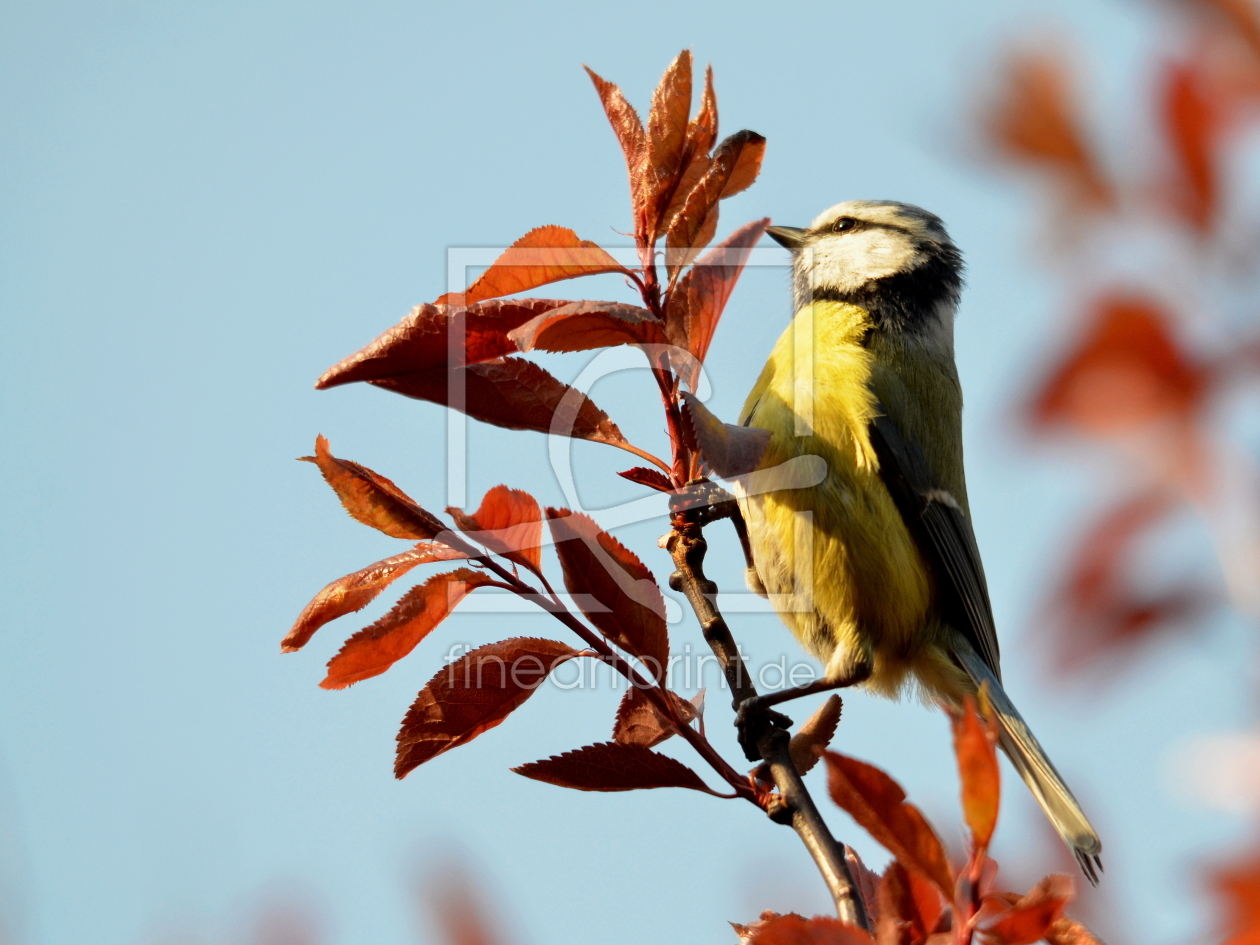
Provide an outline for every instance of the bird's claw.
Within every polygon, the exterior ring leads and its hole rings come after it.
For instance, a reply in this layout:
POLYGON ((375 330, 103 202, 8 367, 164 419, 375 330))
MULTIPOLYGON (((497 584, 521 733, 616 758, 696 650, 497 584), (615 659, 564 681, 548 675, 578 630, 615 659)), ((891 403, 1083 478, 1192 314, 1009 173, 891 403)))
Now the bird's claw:
POLYGON ((735 720, 739 742, 748 761, 760 761, 762 757, 759 747, 760 740, 773 728, 778 728, 788 732, 793 724, 790 718, 764 705, 759 696, 744 701, 738 708, 735 720))

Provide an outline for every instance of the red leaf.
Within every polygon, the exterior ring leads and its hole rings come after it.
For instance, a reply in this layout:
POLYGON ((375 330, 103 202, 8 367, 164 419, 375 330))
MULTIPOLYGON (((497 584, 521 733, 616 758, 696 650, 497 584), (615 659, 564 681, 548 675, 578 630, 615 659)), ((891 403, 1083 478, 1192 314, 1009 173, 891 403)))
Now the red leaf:
MULTIPOLYGON (((618 705, 612 739, 619 744, 636 745, 651 748, 678 733, 673 723, 656 705, 641 688, 631 685, 618 705)), ((686 724, 691 722, 698 714, 695 706, 671 691, 670 695, 680 721, 686 724)))
POLYGON ((1228 937, 1225 945, 1254 945, 1260 941, 1260 854, 1252 853, 1229 864, 1212 870, 1209 876, 1210 887, 1221 908, 1221 920, 1220 932, 1228 937))
POLYGON ((469 306, 427 304, 416 307, 407 317, 366 346, 329 369, 316 384, 318 390, 353 382, 377 380, 423 371, 442 370, 496 358, 516 352, 517 346, 508 336, 509 332, 539 315, 567 304, 564 300, 538 299, 503 300, 496 299, 469 306), (463 341, 457 342, 453 353, 451 347, 451 330, 463 341))
POLYGON ((641 120, 633 107, 629 105, 619 87, 601 78, 588 67, 584 66, 596 89, 611 125, 623 150, 629 175, 630 187, 636 219, 636 233, 643 210, 642 185, 642 169, 646 147, 646 136, 641 120))
POLYGON ((699 110, 688 126, 682 173, 657 230, 668 227, 675 216, 683 207, 688 196, 711 167, 710 152, 716 140, 718 125, 717 103, 713 87, 713 72, 711 66, 706 69, 705 85, 699 110))
POLYGON ((390 584, 419 564, 466 557, 465 553, 438 542, 421 542, 413 549, 377 562, 328 584, 308 603, 281 644, 282 652, 293 652, 303 647, 320 627, 337 618, 360 610, 373 600, 390 584))
POLYGON ((870 935, 863 930, 832 917, 818 916, 808 919, 793 913, 782 915, 766 912, 758 921, 746 926, 735 925, 735 930, 740 935, 739 945, 874 945, 870 935))
POLYGON ((842 701, 838 695, 832 694, 799 728, 792 736, 790 742, 790 754, 798 773, 804 775, 816 765, 821 756, 821 751, 827 747, 835 733, 841 717, 842 701))
POLYGON ((1183 351, 1172 330, 1172 318, 1158 303, 1143 297, 1115 294, 1097 299, 1089 318, 1089 327, 1078 345, 1045 382, 1030 411, 1035 424, 1071 423, 1090 433, 1109 434, 1160 418, 1185 416, 1197 410, 1209 382, 1206 372, 1183 351))
POLYGON ((714 154, 707 172, 687 197, 680 212, 671 221, 667 236, 667 264, 671 277, 676 270, 690 263, 712 239, 718 222, 718 201, 748 188, 756 178, 765 147, 765 139, 754 132, 743 130, 725 139, 714 154))
POLYGON ((575 351, 627 344, 664 343, 665 339, 661 325, 653 315, 645 309, 625 303, 597 301, 582 301, 569 303, 538 316, 514 330, 510 336, 521 351, 537 349, 555 352, 575 351))
POLYGON ((1090 147, 1077 116, 1066 68, 1061 56, 1053 53, 1025 51, 1012 56, 1009 63, 1002 99, 992 108, 987 121, 989 135, 998 148, 1014 159, 1047 169, 1066 184, 1071 203, 1104 208, 1114 203, 1114 193, 1090 147))
POLYGON ((757 469, 771 441, 772 433, 765 429, 725 424, 715 416, 692 394, 683 391, 681 396, 684 403, 684 418, 704 461, 719 478, 731 478, 749 473, 757 469))
POLYGON ((565 509, 547 508, 547 514, 564 574, 565 585, 589 620, 609 639, 621 648, 643 660, 652 676, 658 680, 662 678, 668 663, 668 640, 663 597, 651 573, 636 556, 603 530, 588 516, 565 509))
POLYGON ((973 700, 967 696, 962 715, 952 715, 954 746, 960 774, 963 812, 972 836, 974 855, 982 856, 988 848, 997 821, 1000 798, 1000 779, 995 747, 996 731, 980 719, 973 700))
POLYGON ((1171 187, 1175 207, 1193 227, 1202 232, 1209 231, 1215 222, 1219 205, 1218 155, 1224 123, 1223 109, 1216 103, 1204 77, 1191 63, 1174 63, 1165 65, 1162 98, 1163 120, 1170 147, 1177 164, 1177 171, 1171 187))
MULTIPOLYGON (((703 362, 720 318, 751 251, 771 221, 767 218, 743 225, 699 260, 671 291, 667 302, 665 331, 671 342, 693 353, 699 362, 703 362)), ((693 370, 694 376, 685 379, 693 391, 697 388, 698 365, 693 370)))
POLYGON ((1140 596, 1126 575, 1138 540, 1144 531, 1163 518, 1173 508, 1170 497, 1161 493, 1145 493, 1121 503, 1102 516, 1078 543, 1069 572, 1053 598, 1061 610, 1052 621, 1057 633, 1052 637, 1056 667, 1065 672, 1077 671, 1111 656, 1118 656, 1173 624, 1193 625, 1193 618, 1213 602, 1210 593, 1187 585, 1153 596, 1140 596))
POLYGON ((571 229, 549 225, 533 229, 515 242, 470 286, 462 293, 448 293, 437 300, 437 304, 447 303, 469 305, 485 300, 529 290, 547 284, 582 276, 611 272, 627 272, 616 260, 594 242, 581 240, 571 229))
POLYGON ((917 808, 905 801, 905 794, 899 785, 881 770, 852 758, 831 752, 825 752, 829 773, 829 790, 834 801, 845 810, 904 866, 916 871, 934 883, 946 900, 953 896, 953 872, 940 841, 917 808))
POLYGON ((478 587, 494 584, 494 580, 484 572, 463 568, 435 575, 425 582, 410 589, 387 614, 379 620, 350 637, 329 663, 327 676, 319 685, 326 689, 340 689, 384 672, 396 662, 406 656, 439 624, 446 618, 462 599, 478 587))
POLYGON ((879 883, 877 898, 878 904, 878 919, 876 923, 876 938, 879 945, 923 945, 932 933, 939 931, 938 925, 944 912, 945 903, 935 886, 915 872, 908 870, 898 862, 890 863, 879 883))
POLYGON ((560 642, 535 638, 514 638, 478 648, 438 672, 422 690, 404 718, 398 738, 395 774, 400 779, 416 767, 443 752, 464 744, 497 725, 528 699, 555 667, 581 654, 560 642))
MULTIPOLYGON (((1061 914, 1049 927, 1043 937, 1045 945, 1105 945, 1102 941, 1083 925, 1061 914)), ((1239 939, 1231 939, 1221 945, 1256 945, 1260 940, 1260 927, 1250 933, 1251 937, 1239 939)))
POLYGON ((457 409, 479 420, 511 429, 530 430, 597 441, 639 452, 629 446, 614 422, 585 395, 560 381, 536 364, 520 358, 501 358, 449 372, 421 372, 371 383, 384 389, 457 409), (456 396, 452 403, 452 386, 456 396))
POLYGON ((645 467, 637 467, 617 473, 618 475, 626 479, 666 493, 672 492, 674 488, 669 478, 657 470, 645 467))
POLYGON ((364 466, 331 456, 327 439, 321 435, 316 439, 316 456, 300 458, 318 466, 325 479, 337 494, 343 506, 352 517, 363 524, 376 528, 391 537, 409 539, 431 539, 448 530, 439 520, 418 505, 392 482, 364 466))
POLYGON ((995 921, 984 928, 983 932, 987 939, 997 945, 1030 945, 1041 940, 1047 931, 1060 915, 1066 903, 1073 895, 1073 882, 1066 874, 1053 874, 1044 878, 1026 895, 995 921))
POLYGON ((458 509, 447 509, 462 530, 494 552, 528 568, 537 573, 541 572, 541 551, 542 517, 537 501, 528 493, 499 485, 486 493, 478 510, 470 516, 458 509))
POLYGON ((514 772, 533 779, 578 790, 609 792, 670 787, 686 788, 714 794, 694 771, 672 758, 652 751, 642 746, 606 742, 591 745, 543 760, 512 768, 514 772))
POLYGON ((654 94, 647 124, 645 160, 643 170, 643 187, 647 243, 655 242, 662 216, 677 186, 687 154, 688 123, 692 94, 692 60, 690 51, 684 49, 665 71, 654 94))

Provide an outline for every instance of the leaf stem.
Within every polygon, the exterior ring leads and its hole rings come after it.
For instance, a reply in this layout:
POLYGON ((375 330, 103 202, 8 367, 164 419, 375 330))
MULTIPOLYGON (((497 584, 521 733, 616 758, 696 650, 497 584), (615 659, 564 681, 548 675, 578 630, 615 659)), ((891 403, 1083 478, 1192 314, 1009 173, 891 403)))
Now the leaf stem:
MULTIPOLYGON (((790 735, 785 729, 771 725, 756 745, 779 792, 766 799, 765 810, 774 821, 791 825, 800 837, 818 867, 831 894, 840 919, 870 931, 870 919, 845 859, 844 847, 835 840, 817 808, 791 758, 789 749, 790 735)), ((733 705, 737 710, 745 701, 757 695, 732 634, 716 604, 717 586, 706 578, 702 567, 708 544, 703 536, 704 506, 676 510, 671 518, 672 530, 666 543, 676 568, 670 580, 671 587, 685 595, 701 625, 704 637, 717 657, 733 693, 733 705)))

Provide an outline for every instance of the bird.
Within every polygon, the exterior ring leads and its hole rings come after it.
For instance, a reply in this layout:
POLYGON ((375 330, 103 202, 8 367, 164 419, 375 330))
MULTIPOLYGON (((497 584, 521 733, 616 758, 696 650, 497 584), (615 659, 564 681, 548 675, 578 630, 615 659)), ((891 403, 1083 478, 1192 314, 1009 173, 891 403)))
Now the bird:
POLYGON ((770 226, 765 232, 791 252, 795 316, 774 347, 741 412, 739 425, 771 432, 760 466, 768 468, 802 456, 823 457, 826 472, 818 484, 752 493, 736 484, 735 494, 750 539, 749 587, 771 598, 780 617, 804 647, 825 666, 821 687, 860 686, 891 699, 916 690, 922 699, 956 709, 984 690, 997 724, 999 744, 1092 883, 1102 866, 1100 837, 1003 688, 997 637, 984 572, 971 521, 963 466, 962 392, 954 356, 954 321, 963 285, 963 259, 939 217, 914 205, 892 201, 865 200, 840 203, 823 212, 807 227, 770 226))

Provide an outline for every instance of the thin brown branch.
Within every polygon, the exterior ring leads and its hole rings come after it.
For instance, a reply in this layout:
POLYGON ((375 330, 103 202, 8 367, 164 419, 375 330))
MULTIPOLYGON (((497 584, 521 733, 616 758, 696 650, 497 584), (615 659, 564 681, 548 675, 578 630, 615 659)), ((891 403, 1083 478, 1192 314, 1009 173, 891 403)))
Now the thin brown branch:
MULTIPOLYGON (((789 749, 790 735, 785 729, 771 725, 757 741, 757 748, 779 792, 764 803, 768 815, 777 822, 792 825, 819 868, 833 899, 840 919, 871 931, 869 916, 847 865, 843 846, 835 840, 821 816, 791 758, 789 749)), ((717 586, 705 577, 702 564, 708 547, 702 532, 704 521, 731 514, 728 509, 710 513, 708 506, 677 509, 671 518, 672 530, 666 543, 676 568, 670 582, 672 588, 684 594, 699 620, 704 637, 717 657, 733 694, 733 706, 737 709, 757 694, 732 634, 716 604, 717 586)))

